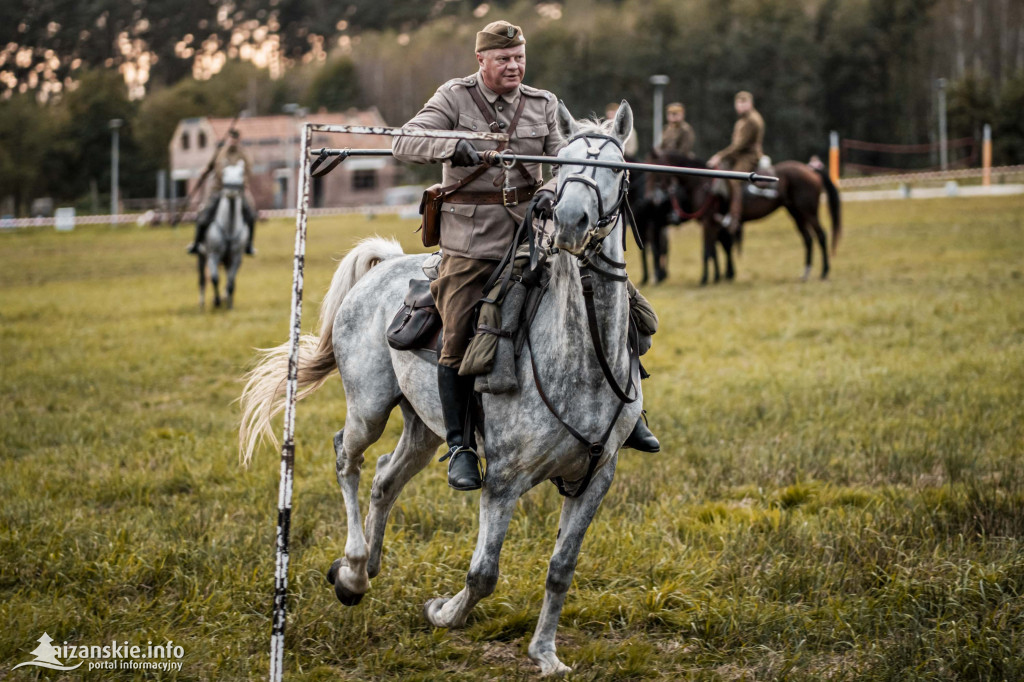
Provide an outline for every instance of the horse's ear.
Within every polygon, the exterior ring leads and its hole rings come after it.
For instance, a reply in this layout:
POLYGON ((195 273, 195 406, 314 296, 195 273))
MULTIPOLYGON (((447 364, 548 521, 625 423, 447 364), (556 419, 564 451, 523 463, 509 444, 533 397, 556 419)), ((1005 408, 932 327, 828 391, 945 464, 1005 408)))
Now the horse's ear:
POLYGON ((622 100, 614 119, 613 134, 624 144, 633 130, 633 116, 631 108, 626 100, 622 100))
POLYGON ((575 135, 577 128, 575 120, 565 105, 563 101, 559 100, 557 111, 557 120, 558 132, 564 140, 569 140, 575 135))

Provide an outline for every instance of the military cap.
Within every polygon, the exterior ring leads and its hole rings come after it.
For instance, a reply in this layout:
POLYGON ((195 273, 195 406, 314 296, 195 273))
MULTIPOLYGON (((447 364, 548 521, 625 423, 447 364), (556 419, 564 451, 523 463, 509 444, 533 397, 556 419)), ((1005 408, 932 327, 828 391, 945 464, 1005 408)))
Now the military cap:
POLYGON ((493 49, 500 49, 514 47, 525 43, 525 38, 520 27, 503 20, 499 20, 489 24, 477 33, 475 52, 481 52, 493 49))
POLYGON ((737 101, 741 100, 746 101, 753 103, 754 98, 750 92, 746 91, 741 91, 736 94, 734 99, 737 101))

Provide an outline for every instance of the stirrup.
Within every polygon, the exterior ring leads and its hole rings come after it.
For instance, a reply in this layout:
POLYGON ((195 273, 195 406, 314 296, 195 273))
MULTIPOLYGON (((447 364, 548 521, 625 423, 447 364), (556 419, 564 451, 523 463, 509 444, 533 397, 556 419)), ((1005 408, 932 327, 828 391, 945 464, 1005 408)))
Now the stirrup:
POLYGON ((459 491, 469 491, 476 490, 482 487, 483 479, 480 472, 479 457, 472 448, 464 446, 454 446, 438 460, 441 461, 449 460, 448 469, 448 485, 452 488, 459 491))

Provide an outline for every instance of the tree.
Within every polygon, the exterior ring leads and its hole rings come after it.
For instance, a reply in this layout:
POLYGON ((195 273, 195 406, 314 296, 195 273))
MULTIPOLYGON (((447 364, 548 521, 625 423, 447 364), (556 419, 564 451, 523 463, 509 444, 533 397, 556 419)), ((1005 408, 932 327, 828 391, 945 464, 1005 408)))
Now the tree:
POLYGON ((1008 79, 1000 91, 998 108, 994 125, 994 151, 995 163, 1004 164, 1024 164, 1024 119, 1021 114, 1024 109, 1024 69, 1016 73, 1014 77, 1008 79))
POLYGON ((330 111, 340 111, 361 104, 361 93, 358 76, 354 62, 348 56, 340 56, 330 60, 315 73, 305 98, 306 103, 314 111, 324 108, 330 111))
POLYGON ((3 195, 14 197, 16 215, 23 215, 28 212, 32 199, 46 193, 51 186, 52 164, 55 154, 60 154, 63 143, 57 132, 60 128, 59 116, 53 107, 39 104, 32 94, 22 94, 0 101, 0 185, 3 195))

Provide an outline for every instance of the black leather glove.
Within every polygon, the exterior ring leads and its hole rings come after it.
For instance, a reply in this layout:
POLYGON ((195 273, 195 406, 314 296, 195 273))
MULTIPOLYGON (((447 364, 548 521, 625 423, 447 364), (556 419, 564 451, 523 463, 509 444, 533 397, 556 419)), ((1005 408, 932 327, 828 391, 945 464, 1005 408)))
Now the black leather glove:
POLYGON ((467 140, 463 140, 458 141, 451 159, 451 166, 456 167, 477 166, 482 163, 482 159, 473 145, 467 140))
POLYGON ((534 213, 535 217, 541 220, 547 220, 553 217, 554 204, 555 200, 555 193, 549 190, 541 190, 536 193, 535 198, 536 202, 534 206, 534 213))

